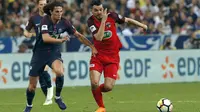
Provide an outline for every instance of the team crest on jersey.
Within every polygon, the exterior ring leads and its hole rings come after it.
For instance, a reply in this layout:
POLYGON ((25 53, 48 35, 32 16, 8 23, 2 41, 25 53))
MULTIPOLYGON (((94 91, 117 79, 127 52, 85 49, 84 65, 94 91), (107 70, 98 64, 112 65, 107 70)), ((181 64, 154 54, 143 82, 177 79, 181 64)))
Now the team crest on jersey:
POLYGON ((112 37, 112 32, 109 30, 104 32, 104 36, 103 39, 108 39, 112 37))
POLYGON ((62 29, 60 27, 58 30, 59 35, 61 32, 62 34, 62 29))
POLYGON ((107 22, 106 25, 107 28, 110 28, 111 27, 111 23, 109 22, 107 22))

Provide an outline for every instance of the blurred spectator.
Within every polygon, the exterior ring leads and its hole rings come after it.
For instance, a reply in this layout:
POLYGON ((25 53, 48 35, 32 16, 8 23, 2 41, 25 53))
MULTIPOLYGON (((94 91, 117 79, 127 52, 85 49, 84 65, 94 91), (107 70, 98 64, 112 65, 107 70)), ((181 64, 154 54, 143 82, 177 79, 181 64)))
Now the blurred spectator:
POLYGON ((164 21, 164 23, 163 30, 164 34, 172 34, 172 29, 170 25, 170 21, 169 17, 166 17, 164 21))
MULTIPOLYGON (((133 18, 141 22, 145 22, 150 28, 147 34, 160 34, 155 30, 158 28, 158 24, 162 23, 162 27, 164 34, 176 33, 177 34, 181 33, 182 34, 187 34, 186 27, 196 26, 195 25, 197 21, 200 16, 200 0, 102 0, 104 5, 109 8, 109 11, 114 11, 124 16, 133 18), (192 23, 187 23, 192 21, 192 23)), ((11 26, 4 29, 11 28, 14 35, 14 37, 19 35, 14 30, 18 26, 25 23, 31 14, 35 12, 36 10, 35 6, 36 0, 0 0, 0 19, 3 20, 4 25, 9 24, 11 26)), ((75 0, 71 1, 65 0, 57 0, 62 2, 64 6, 65 11, 64 12, 64 17, 68 19, 73 23, 77 30, 86 35, 91 35, 86 28, 85 24, 87 19, 90 15, 90 11, 89 9, 91 0, 75 0)), ((130 30, 134 33, 132 27, 130 30)))
POLYGON ((188 40, 184 42, 184 49, 195 49, 200 48, 200 37, 197 38, 196 32, 193 32, 188 40))
POLYGON ((176 50, 176 47, 172 46, 172 42, 170 37, 167 37, 163 45, 161 47, 160 45, 160 50, 176 50))
POLYGON ((5 15, 6 11, 4 2, 3 1, 5 0, 0 0, 0 19, 4 21, 5 21, 5 15))
POLYGON ((19 48, 18 53, 27 53, 28 51, 28 46, 26 44, 22 43, 20 46, 19 44, 19 48))
MULTIPOLYGON (((149 29, 144 33, 149 34, 177 34, 192 35, 193 32, 200 32, 200 0, 102 0, 105 7, 109 8, 109 11, 114 11, 124 16, 132 18, 137 20, 143 23, 147 24, 149 29)), ((0 37, 10 36, 15 37, 22 38, 22 29, 20 26, 25 24, 31 14, 37 11, 37 9, 35 6, 37 0, 0 0, 0 37)), ((72 22, 76 29, 82 33, 86 36, 92 36, 88 29, 86 25, 86 20, 90 15, 90 11, 89 9, 91 0, 57 0, 62 2, 64 6, 64 17, 72 22)), ((117 31, 122 33, 126 35, 134 35, 141 34, 141 29, 136 27, 130 27, 126 28, 123 26, 118 25, 117 31)))
POLYGON ((10 35, 9 31, 7 31, 5 26, 2 20, 0 20, 0 37, 10 37, 10 35))

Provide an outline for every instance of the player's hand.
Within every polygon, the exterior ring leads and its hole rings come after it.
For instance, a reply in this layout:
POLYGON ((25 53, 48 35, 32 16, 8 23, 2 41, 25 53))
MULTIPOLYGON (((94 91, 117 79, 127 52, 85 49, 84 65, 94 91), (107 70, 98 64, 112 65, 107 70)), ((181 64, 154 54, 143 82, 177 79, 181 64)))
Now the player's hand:
POLYGON ((148 26, 147 25, 143 25, 143 29, 146 31, 148 28, 148 26))
POLYGON ((64 37, 61 39, 60 38, 61 42, 62 43, 66 41, 69 41, 70 40, 69 37, 66 36, 64 37))
POLYGON ((37 35, 34 33, 30 33, 29 32, 28 37, 33 37, 37 35))
POLYGON ((107 9, 107 7, 103 12, 103 13, 102 17, 103 15, 102 20, 104 23, 106 21, 108 16, 107 9))
POLYGON ((96 57, 97 52, 98 53, 97 49, 93 46, 91 47, 92 51, 92 56, 96 57))

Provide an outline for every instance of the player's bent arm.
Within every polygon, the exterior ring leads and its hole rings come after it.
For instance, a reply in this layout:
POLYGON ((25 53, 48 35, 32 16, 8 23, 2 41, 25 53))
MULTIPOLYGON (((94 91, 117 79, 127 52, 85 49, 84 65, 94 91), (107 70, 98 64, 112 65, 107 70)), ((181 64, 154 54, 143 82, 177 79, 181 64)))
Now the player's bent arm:
POLYGON ((34 36, 36 36, 36 34, 35 33, 31 33, 25 29, 23 33, 25 37, 30 38, 34 36))
POLYGON ((143 28, 143 29, 147 30, 147 25, 146 25, 142 23, 140 23, 140 22, 130 18, 125 17, 125 22, 128 23, 136 25, 143 28))
POLYGON ((43 33, 45 34, 42 34, 42 38, 45 43, 61 43, 64 42, 60 39, 56 39, 52 37, 47 33, 43 33))
POLYGON ((79 41, 87 46, 90 46, 88 47, 93 48, 94 47, 92 43, 83 35, 81 34, 77 31, 73 34, 77 37, 78 37, 78 39, 79 41))
POLYGON ((107 21, 101 21, 101 24, 97 33, 95 34, 94 35, 95 39, 99 41, 102 41, 104 36, 105 26, 105 22, 107 21))

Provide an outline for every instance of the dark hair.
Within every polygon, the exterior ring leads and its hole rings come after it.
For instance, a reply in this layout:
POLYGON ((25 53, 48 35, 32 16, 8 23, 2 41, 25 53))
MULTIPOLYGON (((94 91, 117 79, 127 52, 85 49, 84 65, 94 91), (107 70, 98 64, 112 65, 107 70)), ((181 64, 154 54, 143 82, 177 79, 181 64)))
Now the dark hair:
MULTIPOLYGON (((37 4, 39 4, 40 1, 43 1, 41 0, 37 0, 37 4)), ((45 0, 47 1, 49 0, 45 0)))
POLYGON ((57 6, 63 7, 62 3, 57 1, 52 1, 54 2, 51 2, 44 6, 43 11, 44 9, 44 11, 47 15, 51 15, 50 11, 53 11, 55 7, 59 7, 57 6))
POLYGON ((102 4, 100 0, 92 0, 91 5, 90 4, 91 8, 95 5, 99 6, 100 5, 102 4))

